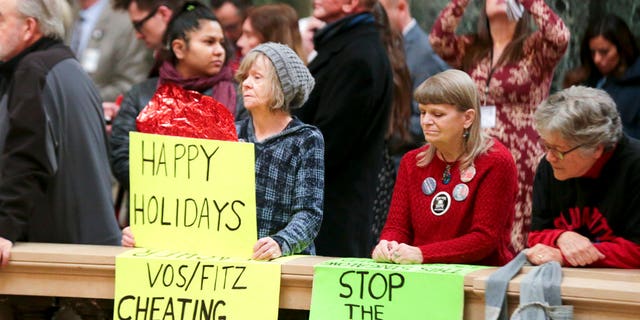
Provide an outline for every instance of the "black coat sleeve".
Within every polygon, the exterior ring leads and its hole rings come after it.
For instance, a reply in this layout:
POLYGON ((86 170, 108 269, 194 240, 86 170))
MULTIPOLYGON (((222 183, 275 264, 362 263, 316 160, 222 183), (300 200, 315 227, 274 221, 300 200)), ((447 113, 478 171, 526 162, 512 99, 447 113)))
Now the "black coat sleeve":
POLYGON ((120 110, 113 123, 110 142, 111 150, 111 154, 110 158, 113 173, 120 184, 129 190, 129 132, 136 131, 136 118, 149 101, 155 92, 155 88, 157 84, 157 79, 150 79, 133 87, 130 91, 126 93, 122 101, 120 110))
POLYGON ((47 119, 44 103, 45 86, 44 71, 40 70, 33 70, 43 66, 35 66, 28 68, 20 68, 15 71, 13 85, 9 88, 8 97, 8 106, 9 128, 2 156, 0 172, 0 236, 12 241, 24 238, 29 218, 34 210, 37 203, 41 203, 45 198, 51 177, 56 173, 57 168, 56 159, 53 154, 56 147, 56 138, 53 134, 53 129, 47 119))

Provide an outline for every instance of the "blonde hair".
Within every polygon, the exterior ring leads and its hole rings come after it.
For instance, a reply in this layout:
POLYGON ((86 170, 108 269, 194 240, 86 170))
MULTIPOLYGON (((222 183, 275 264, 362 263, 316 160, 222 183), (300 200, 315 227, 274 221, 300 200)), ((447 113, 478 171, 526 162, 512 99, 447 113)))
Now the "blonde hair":
POLYGON ((268 93, 271 98, 268 103, 271 110, 280 109, 287 112, 290 112, 289 107, 285 105, 284 93, 279 79, 274 66, 270 59, 264 54, 258 51, 250 51, 242 60, 235 76, 236 80, 239 84, 240 88, 240 92, 242 95, 242 82, 248 77, 251 67, 260 60, 264 61, 264 62, 267 67, 266 75, 263 75, 271 85, 268 93))
MULTIPOLYGON (((471 109, 475 110, 475 116, 471 125, 468 129, 469 136, 464 141, 464 155, 461 160, 460 171, 472 165, 475 158, 484 153, 493 145, 493 140, 488 137, 482 130, 480 126, 480 119, 479 100, 476 85, 467 73, 459 70, 451 69, 439 73, 427 79, 415 90, 414 97, 417 102, 421 104, 450 104, 455 106, 459 112, 464 112, 471 109)), ((417 156, 417 165, 423 167, 429 164, 435 155, 437 149, 432 144, 427 150, 420 152, 417 156)))

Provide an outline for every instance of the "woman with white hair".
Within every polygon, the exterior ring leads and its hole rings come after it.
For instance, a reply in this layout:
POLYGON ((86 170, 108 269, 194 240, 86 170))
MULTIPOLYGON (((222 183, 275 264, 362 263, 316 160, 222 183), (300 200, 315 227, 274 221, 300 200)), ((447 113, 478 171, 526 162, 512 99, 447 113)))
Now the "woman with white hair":
POLYGON ((321 132, 316 127, 303 123, 297 118, 291 115, 291 110, 302 107, 314 86, 315 82, 311 74, 297 54, 286 45, 270 42, 258 45, 244 57, 236 74, 236 79, 240 84, 245 108, 249 111, 249 117, 236 123, 239 138, 255 144, 256 160, 256 195, 258 211, 258 240, 254 247, 253 259, 268 260, 282 256, 300 253, 305 254, 315 254, 314 240, 321 226, 324 188, 324 142, 321 132))
POLYGON ((534 115, 535 127, 540 136, 540 142, 546 152, 538 167, 534 184, 532 225, 528 240, 527 256, 530 262, 537 265, 554 260, 566 266, 614 267, 621 268, 640 268, 640 142, 623 134, 621 120, 614 102, 607 93, 601 90, 584 87, 571 87, 553 95, 539 105, 534 115))
POLYGON ((517 187, 517 174, 514 160, 509 151, 497 140, 487 137, 480 128, 479 100, 474 82, 466 73, 458 70, 447 70, 429 78, 416 89, 415 96, 421 112, 420 121, 427 145, 409 152, 402 158, 387 220, 380 237, 380 241, 373 251, 372 259, 382 262, 407 263, 463 263, 487 265, 503 265, 512 259, 514 253, 510 248, 510 233, 514 215, 517 187))

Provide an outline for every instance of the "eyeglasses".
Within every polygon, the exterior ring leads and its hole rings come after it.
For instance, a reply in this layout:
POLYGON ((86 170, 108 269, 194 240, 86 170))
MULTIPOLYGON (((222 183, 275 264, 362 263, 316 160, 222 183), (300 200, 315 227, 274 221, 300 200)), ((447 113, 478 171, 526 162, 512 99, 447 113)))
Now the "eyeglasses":
POLYGON ((142 31, 141 31, 144 26, 144 24, 156 14, 159 8, 159 7, 160 6, 156 7, 151 11, 143 18, 140 20, 136 21, 132 21, 133 26, 136 31, 142 33, 142 31))
POLYGON ((547 145, 546 143, 542 142, 541 144, 542 148, 545 153, 551 152, 554 156, 560 160, 563 160, 567 154, 579 148, 584 146, 584 144, 581 144, 574 147, 566 151, 560 151, 547 145))

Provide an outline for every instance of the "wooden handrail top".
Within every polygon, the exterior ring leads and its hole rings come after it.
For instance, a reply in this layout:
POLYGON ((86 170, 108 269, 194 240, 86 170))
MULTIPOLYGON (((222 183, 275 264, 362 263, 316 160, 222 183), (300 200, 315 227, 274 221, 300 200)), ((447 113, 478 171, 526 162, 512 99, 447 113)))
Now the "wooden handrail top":
MULTIPOLYGON (((130 249, 116 246, 107 246, 37 243, 16 243, 13 248, 9 266, 0 269, 0 294, 57 296, 113 299, 115 279, 115 256, 130 249)), ((561 288, 563 300, 567 303, 576 303, 579 308, 598 308, 611 311, 640 312, 640 270, 569 268, 563 268, 563 282, 561 288)), ((332 258, 317 256, 305 256, 282 263, 280 308, 308 309, 310 305, 313 270, 313 266, 332 258)), ((465 318, 482 310, 486 278, 497 268, 490 268, 473 272, 465 276, 465 318)), ((518 297, 521 279, 532 267, 525 267, 523 271, 510 282, 507 293, 511 297, 518 297)))

